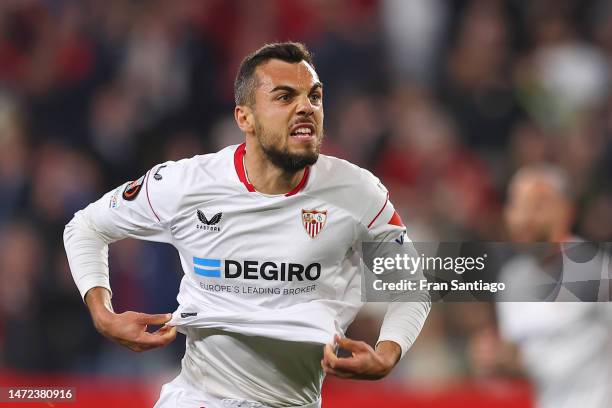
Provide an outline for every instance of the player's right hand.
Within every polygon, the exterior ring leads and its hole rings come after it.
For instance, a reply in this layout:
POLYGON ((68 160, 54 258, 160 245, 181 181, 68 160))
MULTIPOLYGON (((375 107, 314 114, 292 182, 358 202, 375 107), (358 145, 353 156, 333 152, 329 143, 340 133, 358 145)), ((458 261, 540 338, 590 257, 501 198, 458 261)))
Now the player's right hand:
POLYGON ((106 337, 134 351, 139 352, 165 346, 176 338, 176 327, 164 325, 171 319, 171 314, 148 314, 129 311, 117 314, 113 310, 110 298, 110 293, 106 288, 96 287, 89 290, 85 296, 85 301, 90 311, 96 329, 106 337), (163 326, 153 333, 146 331, 149 325, 163 326))
POLYGON ((96 323, 96 327, 101 334, 110 339, 134 351, 139 352, 165 346, 173 341, 176 337, 176 327, 164 325, 171 319, 171 314, 148 314, 128 311, 118 314, 113 313, 109 316, 106 316, 100 324, 96 323), (163 327, 154 332, 147 332, 148 325, 159 325, 163 327))

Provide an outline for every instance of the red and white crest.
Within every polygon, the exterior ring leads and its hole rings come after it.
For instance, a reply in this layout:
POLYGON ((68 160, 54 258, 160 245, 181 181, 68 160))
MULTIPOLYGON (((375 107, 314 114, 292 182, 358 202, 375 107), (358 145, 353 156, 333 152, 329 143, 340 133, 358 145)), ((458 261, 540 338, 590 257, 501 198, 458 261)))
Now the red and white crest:
POLYGON ((320 211, 318 210, 306 210, 302 209, 302 222, 307 233, 311 238, 315 238, 325 225, 327 218, 327 210, 320 211))

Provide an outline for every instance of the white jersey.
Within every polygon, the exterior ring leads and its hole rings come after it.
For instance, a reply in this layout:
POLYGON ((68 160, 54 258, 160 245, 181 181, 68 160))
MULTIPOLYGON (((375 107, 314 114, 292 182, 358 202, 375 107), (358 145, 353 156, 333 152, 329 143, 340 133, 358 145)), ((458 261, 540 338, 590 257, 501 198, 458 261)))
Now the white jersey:
MULTIPOLYGON (((517 345, 526 372, 535 384, 537 408, 612 408, 612 304, 604 302, 579 302, 571 292, 562 287, 555 298, 562 301, 534 302, 497 302, 497 310, 501 336, 517 345)), ((535 288, 538 278, 546 279, 544 283, 551 279, 533 257, 522 255, 510 260, 501 271, 502 280, 512 283, 525 284, 526 290, 535 288)), ((564 275, 592 270, 599 271, 602 267, 587 267, 583 264, 576 264, 573 271, 568 258, 563 256, 564 275)))
MULTIPOLYGON (((91 288, 101 286, 110 290, 106 251, 108 243, 127 237, 170 243, 178 250, 184 272, 178 296, 179 306, 170 323, 188 336, 182 376, 195 387, 214 395, 258 401, 273 406, 304 405, 318 400, 323 376, 319 361, 322 355, 322 344, 332 343, 334 334, 343 334, 361 307, 359 254, 361 241, 392 241, 404 235, 405 228, 389 200, 388 192, 372 174, 341 159, 320 155, 316 164, 306 169, 303 178, 293 191, 283 195, 268 195, 257 192, 249 182, 244 166, 245 144, 225 148, 219 152, 155 166, 138 180, 119 187, 75 215, 65 232, 65 243, 73 276, 82 296, 91 288)), ((403 355, 417 337, 429 310, 429 299, 424 295, 423 301, 390 305, 378 340, 393 340, 401 346, 403 355)))

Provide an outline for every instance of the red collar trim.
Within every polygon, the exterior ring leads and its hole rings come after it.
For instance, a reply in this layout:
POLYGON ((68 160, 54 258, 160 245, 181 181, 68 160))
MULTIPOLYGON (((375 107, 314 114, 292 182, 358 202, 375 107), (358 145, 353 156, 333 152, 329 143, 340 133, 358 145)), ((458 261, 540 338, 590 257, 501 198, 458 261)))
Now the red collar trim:
POLYGON ((246 176, 246 172, 244 166, 244 158, 246 151, 246 143, 242 143, 236 150, 234 156, 234 163, 237 174, 239 179, 246 187, 249 192, 254 192, 256 191, 254 187, 248 180, 246 176))
MULTIPOLYGON (((248 180, 246 175, 246 171, 244 165, 244 157, 246 153, 246 143, 242 143, 244 144, 239 145, 235 152, 234 157, 234 164, 238 178, 245 186, 249 192, 254 192, 256 191, 254 187, 248 180)), ((310 168, 309 166, 305 168, 303 176, 301 180, 296 187, 289 192, 284 195, 288 197, 296 194, 303 189, 307 182, 309 177, 310 172, 310 168)))
POLYGON ((296 187, 289 192, 284 195, 288 197, 296 194, 303 189, 309 177, 310 169, 309 165, 305 167, 303 176, 301 180, 296 187))

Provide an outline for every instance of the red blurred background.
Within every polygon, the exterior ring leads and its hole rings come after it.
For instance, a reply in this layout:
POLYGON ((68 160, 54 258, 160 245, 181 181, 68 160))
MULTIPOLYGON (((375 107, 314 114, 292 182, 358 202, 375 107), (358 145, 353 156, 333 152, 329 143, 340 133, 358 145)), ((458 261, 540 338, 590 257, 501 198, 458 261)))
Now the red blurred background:
MULTIPOLYGON (((78 406, 151 406, 161 385, 176 373, 183 348, 182 337, 166 349, 135 355, 98 336, 71 279, 62 244, 62 229, 74 212, 121 183, 138 177, 156 163, 214 151, 243 138, 233 122, 232 81, 241 58, 266 42, 291 39, 304 42, 314 51, 316 67, 325 86, 326 128, 325 151, 373 170, 386 184, 413 240, 505 240, 501 212, 509 176, 523 164, 553 162, 567 171, 579 207, 573 231, 590 240, 612 240, 612 99, 609 88, 612 47, 612 6, 605 0, 408 0, 205 0, 148 1, 114 0, 6 0, 0 4, 0 386, 70 384, 79 388, 78 406)), ((391 376, 380 383, 329 382, 325 387, 325 406, 528 407, 530 399, 528 380, 487 378, 472 368, 468 351, 471 333, 497 325, 491 304, 436 304, 418 341, 391 376)), ((176 253, 162 245, 126 240, 111 246, 110 260, 115 309, 159 313, 173 310, 181 271, 176 253)), ((375 342, 382 312, 376 305, 367 307, 352 326, 349 336, 375 342)))

